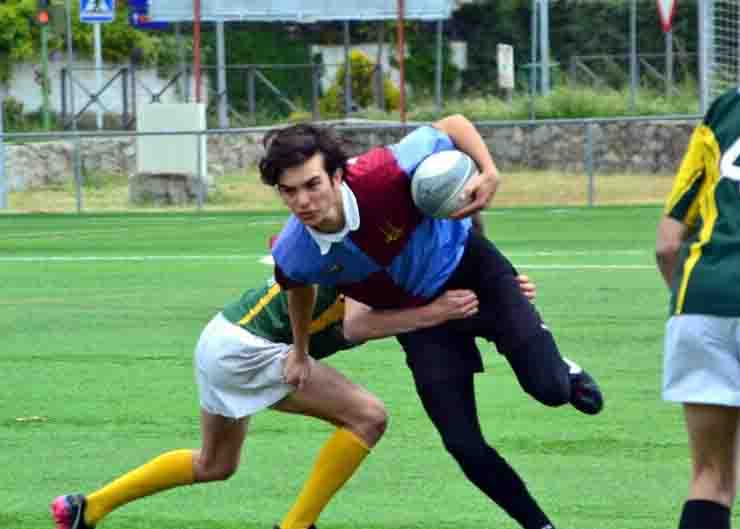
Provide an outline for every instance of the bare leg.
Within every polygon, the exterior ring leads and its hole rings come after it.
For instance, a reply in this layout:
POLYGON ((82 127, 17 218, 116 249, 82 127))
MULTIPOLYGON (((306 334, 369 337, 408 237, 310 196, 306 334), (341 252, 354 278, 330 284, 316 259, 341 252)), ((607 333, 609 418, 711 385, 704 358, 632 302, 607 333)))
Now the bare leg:
POLYGON ((295 503, 280 524, 281 529, 305 529, 313 526, 320 514, 335 494, 354 473, 385 430, 387 417, 383 404, 372 394, 349 380, 331 367, 320 363, 314 363, 309 381, 302 389, 293 393, 273 407, 279 411, 304 414, 325 420, 338 427, 319 452, 313 468, 295 503))
POLYGON ((301 390, 294 392, 272 407, 279 411, 307 415, 321 419, 352 432, 370 447, 374 446, 383 434, 387 424, 387 413, 382 402, 375 396, 360 386, 354 383, 335 369, 319 362, 314 362, 309 380, 301 390))
POLYGON ((713 501, 729 507, 733 504, 736 493, 736 455, 738 424, 738 409, 733 407, 693 404, 685 404, 684 407, 693 467, 692 477, 688 499, 703 499, 713 501))
MULTIPOLYGON (((110 512, 130 502, 172 488, 202 482, 228 479, 238 467, 240 452, 245 436, 248 419, 230 419, 214 415, 201 410, 202 446, 198 451, 183 449, 166 452, 121 476, 97 490, 86 496, 83 515, 86 526, 94 526, 110 512)), ((68 501, 65 497, 55 498, 52 508, 58 528, 74 527, 68 501)))
POLYGON ((246 435, 249 417, 238 419, 233 419, 211 414, 201 408, 201 421, 202 441, 201 450, 193 452, 193 461, 195 482, 205 482, 229 479, 239 466, 241 450, 246 435))

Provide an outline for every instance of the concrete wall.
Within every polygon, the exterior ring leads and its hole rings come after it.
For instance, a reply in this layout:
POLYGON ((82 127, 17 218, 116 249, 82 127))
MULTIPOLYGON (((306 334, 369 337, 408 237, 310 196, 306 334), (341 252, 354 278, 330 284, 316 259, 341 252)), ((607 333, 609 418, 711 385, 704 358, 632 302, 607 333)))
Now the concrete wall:
MULTIPOLYGON (((670 121, 632 122, 592 123, 593 156, 594 170, 600 173, 670 174, 676 171, 696 122, 670 121)), ((584 172, 586 160, 586 127, 582 124, 523 124, 507 126, 478 126, 500 169, 526 168, 564 172, 584 172)), ((73 143, 65 141, 6 145, 5 168, 9 191, 20 190, 73 181, 73 143)), ((219 176, 254 167, 262 152, 261 141, 268 128, 246 133, 209 136, 207 144, 208 172, 217 186, 219 176)), ((125 138, 85 139, 81 140, 81 157, 85 173, 130 174, 136 172, 136 152, 134 136, 125 138)), ((345 129, 342 134, 348 139, 352 154, 357 154, 373 146, 396 142, 404 133, 400 128, 366 126, 345 129)))

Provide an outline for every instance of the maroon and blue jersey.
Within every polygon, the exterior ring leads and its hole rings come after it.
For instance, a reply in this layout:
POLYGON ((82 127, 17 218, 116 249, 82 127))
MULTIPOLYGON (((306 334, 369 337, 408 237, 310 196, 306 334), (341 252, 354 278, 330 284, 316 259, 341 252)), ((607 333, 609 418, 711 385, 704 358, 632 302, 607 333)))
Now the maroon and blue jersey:
POLYGON ((350 297, 375 308, 400 308, 424 304, 438 292, 456 268, 462 256, 470 228, 470 220, 436 219, 423 215, 412 202, 410 187, 411 176, 418 165, 428 156, 436 152, 456 148, 449 136, 435 128, 426 126, 415 130, 396 144, 374 149, 350 161, 345 171, 344 180, 355 196, 360 214, 360 228, 350 232, 342 241, 332 244, 328 252, 322 255, 318 245, 304 225, 294 216, 290 217, 272 251, 275 262, 275 278, 284 289, 307 284, 334 286, 350 297))

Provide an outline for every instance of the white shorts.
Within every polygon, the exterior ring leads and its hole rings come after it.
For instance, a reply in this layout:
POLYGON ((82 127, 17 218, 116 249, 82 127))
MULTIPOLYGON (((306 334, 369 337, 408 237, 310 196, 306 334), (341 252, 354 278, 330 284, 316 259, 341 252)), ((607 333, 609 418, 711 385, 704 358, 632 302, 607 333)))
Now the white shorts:
POLYGON ((740 318, 690 314, 674 316, 669 319, 666 326, 663 378, 663 396, 664 400, 686 403, 699 403, 732 406, 740 406, 740 318))
POLYGON ((196 378, 199 389, 200 406, 209 413, 231 418, 240 418, 251 415, 276 403, 295 390, 294 386, 288 384, 283 381, 283 371, 287 354, 291 346, 287 344, 272 342, 251 333, 237 325, 230 322, 219 313, 208 324, 202 332, 196 347, 194 361, 196 378))

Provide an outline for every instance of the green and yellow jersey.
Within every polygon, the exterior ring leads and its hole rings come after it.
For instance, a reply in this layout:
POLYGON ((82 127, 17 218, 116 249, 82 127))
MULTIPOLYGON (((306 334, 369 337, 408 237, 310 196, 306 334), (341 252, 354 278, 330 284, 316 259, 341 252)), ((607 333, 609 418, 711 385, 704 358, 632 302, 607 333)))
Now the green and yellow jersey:
MULTIPOLYGON (((293 344, 293 340, 286 294, 271 277, 263 287, 246 291, 238 301, 229 304, 221 311, 227 320, 242 327, 250 332, 273 342, 293 344)), ((310 330, 309 354, 315 358, 322 358, 355 345, 345 340, 342 328, 344 313, 344 299, 335 288, 318 287, 317 298, 310 330)))
POLYGON ((733 317, 740 317, 740 160, 740 94, 736 88, 716 100, 709 109, 703 121, 694 131, 665 207, 665 214, 689 226, 689 237, 682 245, 672 287, 671 314, 689 313, 733 317))

